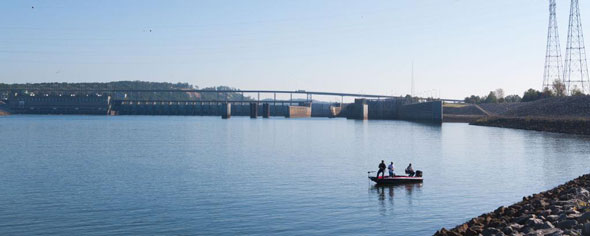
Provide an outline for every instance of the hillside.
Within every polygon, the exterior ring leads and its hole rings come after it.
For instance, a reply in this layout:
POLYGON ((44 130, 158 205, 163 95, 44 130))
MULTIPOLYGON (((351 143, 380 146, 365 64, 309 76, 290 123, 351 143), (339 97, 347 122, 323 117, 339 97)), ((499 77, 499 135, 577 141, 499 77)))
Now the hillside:
POLYGON ((560 97, 548 98, 530 102, 495 104, 481 104, 480 107, 496 116, 509 117, 532 117, 555 118, 590 118, 590 96, 573 96, 569 97, 560 97))

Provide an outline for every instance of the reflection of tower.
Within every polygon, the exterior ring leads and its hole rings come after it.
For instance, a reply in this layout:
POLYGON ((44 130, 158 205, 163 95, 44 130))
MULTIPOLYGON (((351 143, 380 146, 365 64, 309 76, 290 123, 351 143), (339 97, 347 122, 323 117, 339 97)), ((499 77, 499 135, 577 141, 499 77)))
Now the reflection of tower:
POLYGON ((578 0, 571 0, 568 33, 566 52, 565 57, 564 74, 563 79, 568 93, 572 94, 572 92, 579 89, 583 93, 590 93, 590 87, 584 42, 578 0))
POLYGON ((543 79, 543 89, 547 88, 551 88, 553 81, 557 80, 561 81, 561 70, 562 66, 560 44, 557 22, 556 17, 556 5, 555 0, 549 0, 549 11, 550 15, 549 20, 547 40, 546 53, 544 72, 543 79))

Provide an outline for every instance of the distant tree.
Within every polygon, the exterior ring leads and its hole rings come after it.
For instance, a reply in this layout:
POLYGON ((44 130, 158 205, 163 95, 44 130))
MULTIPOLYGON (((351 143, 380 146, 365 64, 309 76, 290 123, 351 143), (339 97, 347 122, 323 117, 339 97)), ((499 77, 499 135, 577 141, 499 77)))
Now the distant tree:
POLYGON ((564 83, 557 79, 552 83, 552 89, 555 95, 559 97, 566 96, 566 87, 564 83))
POLYGON ((467 97, 464 99, 465 103, 476 104, 482 103, 481 102, 481 98, 478 96, 472 95, 469 97, 467 97))
POLYGON ((547 87, 545 88, 544 88, 542 93, 541 94, 541 98, 547 98, 554 97, 555 95, 551 89, 547 87))
POLYGON ((494 91, 490 91, 490 92, 486 98, 485 97, 484 103, 497 103, 498 101, 497 97, 494 91))
POLYGON ((519 95, 509 95, 504 98, 504 100, 505 102, 510 103, 521 102, 522 99, 521 98, 519 95))
POLYGON ((571 96, 583 96, 584 94, 578 87, 574 87, 571 92, 571 96))
POLYGON ((494 93, 499 103, 505 102, 504 101, 504 90, 501 88, 499 88, 495 90, 494 93))
POLYGON ((528 102, 537 100, 541 98, 541 92, 537 90, 530 88, 532 89, 526 90, 524 94, 521 101, 524 102, 528 102))

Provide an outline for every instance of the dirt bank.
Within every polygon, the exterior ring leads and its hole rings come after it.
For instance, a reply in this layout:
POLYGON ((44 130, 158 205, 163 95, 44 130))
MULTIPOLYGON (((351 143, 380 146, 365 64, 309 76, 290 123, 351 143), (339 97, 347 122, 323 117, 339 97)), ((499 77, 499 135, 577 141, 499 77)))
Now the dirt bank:
POLYGON ((590 175, 585 175, 545 192, 526 197, 524 197, 522 201, 507 207, 500 207, 493 212, 484 214, 454 228, 450 230, 443 228, 434 234, 438 236, 459 235, 570 235, 579 235, 590 236, 590 191, 590 175))
POLYGON ((486 117, 488 115, 481 108, 476 105, 470 104, 444 104, 443 109, 443 122, 459 122, 466 123, 473 122, 479 119, 486 117))

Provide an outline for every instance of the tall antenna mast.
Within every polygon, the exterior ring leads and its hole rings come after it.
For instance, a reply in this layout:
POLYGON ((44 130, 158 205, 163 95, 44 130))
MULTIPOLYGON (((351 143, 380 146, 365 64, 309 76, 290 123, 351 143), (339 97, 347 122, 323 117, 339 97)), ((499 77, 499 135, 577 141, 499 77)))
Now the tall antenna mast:
POLYGON ((561 53, 559 35, 556 16, 556 0, 549 0, 549 19, 547 39, 546 54, 545 60, 543 80, 543 84, 542 89, 551 88, 554 80, 562 81, 561 77, 562 69, 561 53))
POLYGON ((588 72, 585 48, 578 0, 571 0, 569 21, 566 54, 565 58, 564 75, 563 77, 567 92, 571 95, 574 90, 579 90, 584 93, 590 93, 590 81, 588 76, 588 72))
POLYGON ((411 69, 411 97, 414 97, 414 63, 412 60, 411 69))

